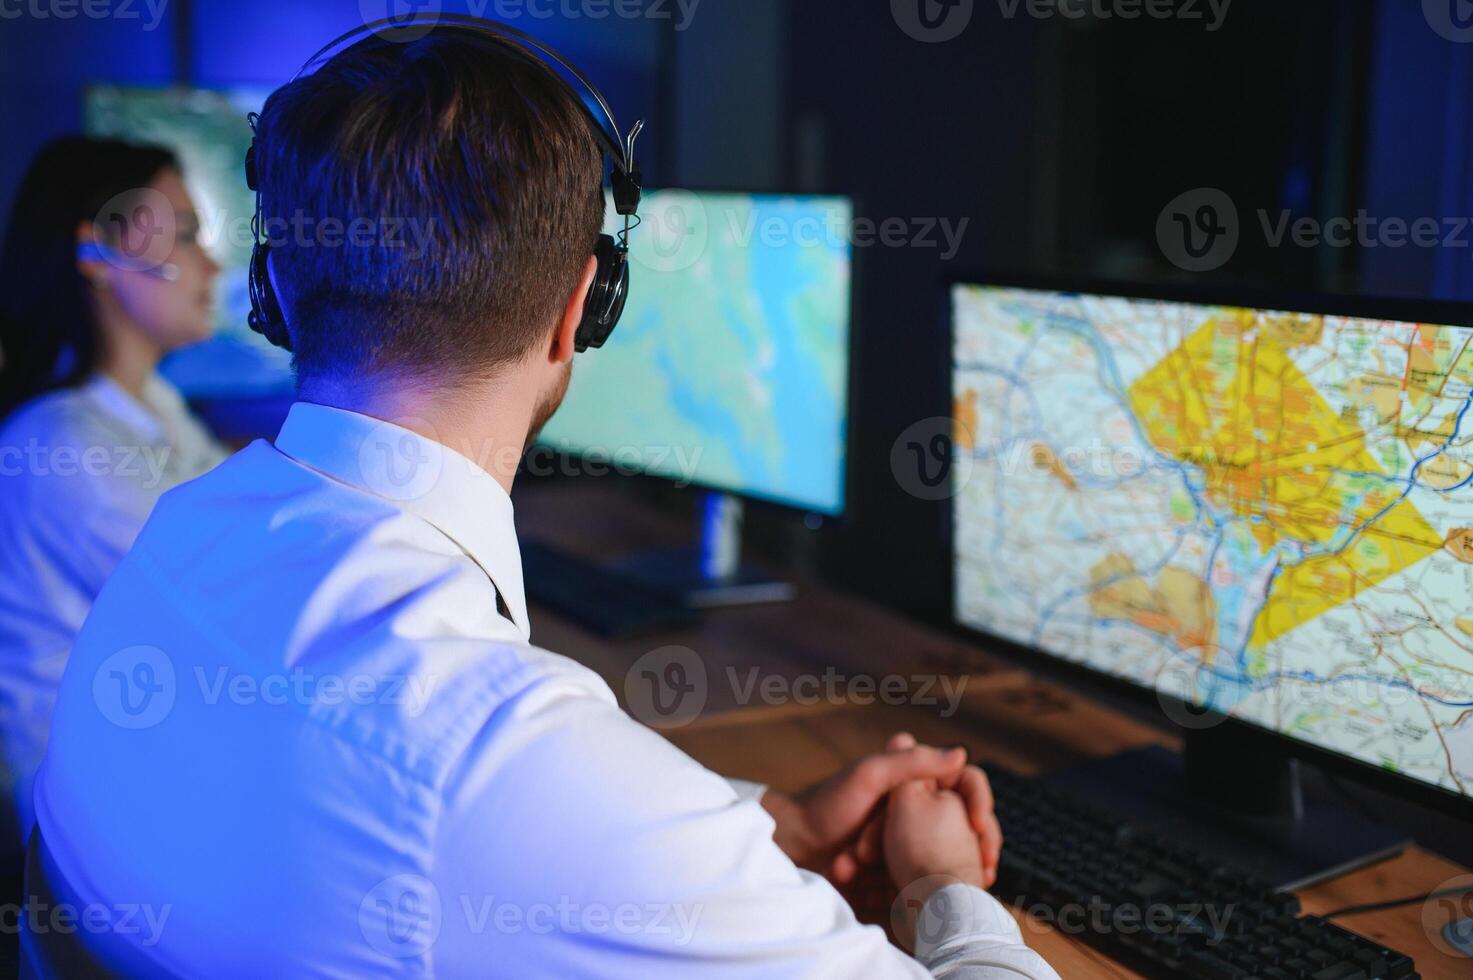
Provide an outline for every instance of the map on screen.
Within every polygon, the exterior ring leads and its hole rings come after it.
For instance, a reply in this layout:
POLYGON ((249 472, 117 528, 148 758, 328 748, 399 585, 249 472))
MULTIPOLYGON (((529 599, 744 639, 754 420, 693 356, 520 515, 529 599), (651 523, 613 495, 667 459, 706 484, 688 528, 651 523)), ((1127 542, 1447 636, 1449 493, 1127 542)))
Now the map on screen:
POLYGON ((954 500, 957 616, 965 624, 1456 793, 1473 792, 1473 336, 1468 328, 992 287, 962 286, 953 290, 957 495, 954 500))
POLYGON ((631 235, 632 290, 621 323, 605 347, 577 356, 569 396, 542 436, 543 444, 578 455, 602 458, 637 471, 837 515, 843 508, 849 348, 851 205, 846 199, 658 191, 644 196, 642 223, 631 235))

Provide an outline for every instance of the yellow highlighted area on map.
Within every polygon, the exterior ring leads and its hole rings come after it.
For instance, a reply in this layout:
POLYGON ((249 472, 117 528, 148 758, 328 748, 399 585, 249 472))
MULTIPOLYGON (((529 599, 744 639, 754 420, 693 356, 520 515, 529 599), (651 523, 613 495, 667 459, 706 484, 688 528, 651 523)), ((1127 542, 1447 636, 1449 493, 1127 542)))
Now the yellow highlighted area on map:
POLYGON ((968 389, 956 396, 953 401, 954 441, 961 449, 969 451, 975 449, 975 434, 978 428, 978 396, 976 391, 968 389))
POLYGON ((1301 316, 1282 324, 1272 317, 1242 313, 1210 319, 1129 388, 1130 403, 1155 448, 1200 470, 1212 503, 1252 522, 1252 533, 1265 552, 1280 544, 1296 542, 1314 549, 1335 548, 1325 555, 1286 565, 1274 583, 1249 642, 1259 647, 1350 599, 1443 548, 1444 540, 1411 504, 1399 500, 1401 488, 1382 479, 1383 469, 1369 451, 1354 418, 1337 414, 1292 361, 1284 341, 1299 342, 1311 331, 1301 316), (1363 529, 1347 544, 1351 527, 1363 529))
MULTIPOLYGON (((1139 574, 1130 558, 1122 554, 1111 554, 1089 570, 1093 590, 1089 599, 1090 611, 1098 617, 1131 621, 1146 629, 1172 637, 1180 648, 1192 650, 1209 650, 1215 648, 1214 640, 1216 611, 1215 600, 1207 584, 1188 570, 1173 566, 1164 567, 1154 587, 1139 574)), ((1203 656, 1210 661, 1210 651, 1203 656)))
POLYGON ((1459 560, 1465 563, 1473 564, 1473 528, 1454 528, 1449 531, 1445 538, 1445 546, 1449 553, 1459 560))

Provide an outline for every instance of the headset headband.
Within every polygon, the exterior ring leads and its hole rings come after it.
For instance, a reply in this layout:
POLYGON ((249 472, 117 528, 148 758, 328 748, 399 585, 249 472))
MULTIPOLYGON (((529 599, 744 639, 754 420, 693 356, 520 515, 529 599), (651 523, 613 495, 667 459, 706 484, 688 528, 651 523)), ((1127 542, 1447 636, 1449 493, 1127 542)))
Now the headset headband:
MULTIPOLYGON (((317 51, 291 79, 295 82, 318 68, 348 45, 373 35, 383 39, 385 30, 404 30, 410 27, 448 27, 499 45, 517 57, 541 67, 572 96, 613 167, 612 184, 615 209, 625 220, 620 236, 600 235, 595 251, 597 265, 575 336, 575 350, 602 347, 621 318, 629 288, 628 237, 637 223, 643 180, 634 153, 634 144, 644 125, 641 119, 624 135, 606 99, 585 75, 554 50, 521 31, 493 22, 458 14, 436 15, 419 14, 405 19, 384 18, 346 32, 317 51), (580 86, 603 115, 596 115, 576 86, 580 86)), ((279 347, 292 350, 290 331, 271 284, 269 264, 270 241, 263 239, 263 203, 255 137, 260 117, 254 112, 248 116, 254 136, 244 162, 247 184, 257 197, 251 225, 254 241, 248 280, 251 302, 250 327, 279 347)))
POLYGON ((587 76, 555 50, 523 31, 495 22, 460 14, 440 14, 418 14, 405 18, 384 18, 355 28, 341 35, 317 51, 293 77, 294 81, 318 68, 340 50, 370 35, 384 37, 388 32, 416 27, 449 27, 477 34, 503 45, 532 63, 540 65, 570 90, 614 168, 613 186, 616 211, 627 218, 637 212, 641 193, 641 176, 634 154, 634 144, 646 124, 639 119, 626 134, 622 131, 607 100, 587 76), (603 118, 595 114, 573 86, 554 69, 554 64, 565 72, 592 98, 603 118))

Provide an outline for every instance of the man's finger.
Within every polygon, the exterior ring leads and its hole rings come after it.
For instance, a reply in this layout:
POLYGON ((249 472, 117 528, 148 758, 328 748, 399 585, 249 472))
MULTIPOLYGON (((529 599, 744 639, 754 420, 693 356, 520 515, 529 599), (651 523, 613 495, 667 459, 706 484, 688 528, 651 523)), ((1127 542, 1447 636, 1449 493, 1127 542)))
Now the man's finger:
POLYGON ((917 740, 913 735, 907 732, 898 732, 889 739, 886 746, 886 751, 891 752, 904 751, 913 748, 917 745, 917 740))
POLYGON ((995 817, 989 817, 987 831, 979 838, 984 884, 984 888, 990 888, 996 881, 998 876, 1002 843, 1002 832, 995 817))
POLYGON ((981 841, 984 867, 991 877, 995 879, 997 870, 1004 841, 1003 833, 999 823, 994 815, 988 815, 987 828, 982 835, 981 841))
POLYGON ((871 818, 861 832, 859 837, 854 846, 854 854, 860 863, 866 865, 874 863, 880 859, 885 819, 884 812, 882 811, 871 818))
POLYGON ((859 782, 877 798, 906 782, 927 779, 932 780, 953 779, 966 762, 965 749, 944 750, 918 745, 909 749, 869 757, 861 761, 856 768, 855 775, 859 782))
POLYGON ((968 767, 957 777, 953 790, 961 796, 967 808, 969 820, 979 839, 979 846, 985 878, 989 885, 995 879, 1003 840, 1001 827, 994 813, 994 800, 989 781, 984 773, 978 767, 968 767))
POLYGON ((968 766, 958 774, 952 786, 948 787, 959 794, 966 804, 970 821, 974 830, 981 836, 987 829, 987 819, 993 814, 995 803, 989 780, 981 769, 974 766, 968 766))
POLYGON ((829 877, 834 884, 841 886, 849 884, 858 876, 860 865, 854 854, 848 851, 843 851, 835 858, 831 866, 829 877))

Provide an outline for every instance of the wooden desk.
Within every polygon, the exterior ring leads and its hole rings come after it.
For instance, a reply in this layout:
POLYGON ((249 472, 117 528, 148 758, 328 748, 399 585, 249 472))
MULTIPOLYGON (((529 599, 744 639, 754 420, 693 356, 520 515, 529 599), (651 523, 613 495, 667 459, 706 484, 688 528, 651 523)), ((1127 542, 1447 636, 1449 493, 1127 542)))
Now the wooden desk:
MULTIPOLYGON (((628 668, 644 653, 661 646, 681 645, 697 653, 708 670, 709 688, 704 711, 689 725, 664 731, 666 737, 713 770, 791 791, 810 785, 864 754, 879 751, 891 733, 905 729, 931 745, 964 744, 975 758, 992 760, 1022 773, 1038 773, 1152 744, 1176 747, 1166 735, 1103 706, 1035 678, 973 646, 893 614, 873 604, 826 589, 809 587, 791 604, 716 612, 690 628, 640 640, 608 643, 534 606, 534 641, 596 669, 623 699, 628 668), (799 678, 831 672, 838 678, 897 676, 912 684, 918 676, 944 674, 961 700, 930 705, 859 704, 821 697, 813 704, 743 695, 754 667, 759 678, 773 678, 779 692, 799 678)), ((1415 847, 1402 856, 1300 893, 1305 912, 1320 913, 1345 906, 1429 892, 1470 871, 1415 847)), ((627 547, 631 540, 679 542, 669 523, 648 515, 611 516, 582 502, 572 513, 596 515, 581 522, 549 500, 529 508, 518 502, 521 527, 565 547, 594 553, 627 547)), ((1423 926, 1421 904, 1339 920, 1343 926, 1414 957, 1422 977, 1435 980, 1473 977, 1473 960, 1452 958, 1433 945, 1423 926)), ((1053 964, 1062 977, 1139 977, 1089 946, 1015 910, 1026 940, 1053 964)))
MULTIPOLYGON (((622 699, 629 669, 640 656, 662 646, 681 646, 696 653, 709 679, 699 726, 724 725, 752 714, 822 711, 839 705, 823 697, 817 704, 767 704, 751 686, 755 667, 757 683, 785 684, 833 671, 845 678, 857 676, 910 678, 969 673, 968 690, 1026 682, 1026 673, 942 631, 930 629, 873 604, 816 584, 805 584, 800 602, 723 610, 700 619, 695 626, 614 642, 585 630, 534 604, 531 609, 532 641, 538 645, 570 657, 600 673, 622 699)), ((688 545, 695 532, 689 520, 660 514, 589 486, 552 487, 516 498, 518 533, 588 557, 617 556, 644 549, 688 545)))
MULTIPOLYGON (((824 777, 860 755, 880 750, 891 731, 908 730, 930 744, 965 744, 975 757, 993 759, 1023 773, 1052 769, 1060 763, 1101 756, 1149 744, 1168 744, 1157 732, 1046 683, 1030 682, 1017 686, 979 690, 967 696, 963 710, 948 719, 929 710, 872 706, 826 711, 803 717, 748 718, 742 726, 703 730, 695 726, 665 732, 669 739, 706 765, 727 775, 764 782, 783 790, 797 790, 824 777)), ((1431 891, 1469 871, 1422 849, 1414 848, 1397 858, 1300 893, 1306 913, 1320 913, 1351 905, 1431 891)), ((1339 920, 1340 925, 1413 956, 1424 979, 1473 977, 1473 961, 1449 957, 1431 944, 1422 924, 1421 904, 1339 920)), ((1139 977, 1083 943, 1015 909, 1026 940, 1049 960, 1063 977, 1139 977)))

